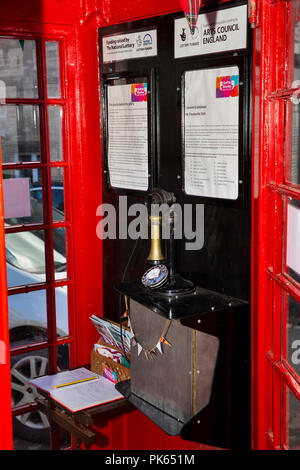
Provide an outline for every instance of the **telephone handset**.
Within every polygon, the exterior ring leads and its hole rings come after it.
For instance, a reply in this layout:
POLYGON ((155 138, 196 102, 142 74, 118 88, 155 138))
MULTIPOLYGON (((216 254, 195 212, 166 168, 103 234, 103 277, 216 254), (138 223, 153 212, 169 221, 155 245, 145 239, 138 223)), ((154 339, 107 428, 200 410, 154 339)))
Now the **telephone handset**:
POLYGON ((142 283, 146 288, 155 289, 155 292, 164 296, 169 296, 186 294, 190 294, 195 288, 191 281, 183 279, 180 275, 176 273, 175 266, 175 251, 174 228, 174 214, 173 205, 176 201, 175 194, 159 188, 154 188, 148 195, 150 207, 154 204, 161 205, 166 203, 169 207, 168 216, 164 222, 169 224, 169 237, 167 241, 167 257, 164 256, 161 246, 161 231, 162 217, 156 214, 152 215, 151 209, 149 217, 151 236, 151 244, 149 254, 146 261, 153 266, 144 273, 141 279, 142 283))

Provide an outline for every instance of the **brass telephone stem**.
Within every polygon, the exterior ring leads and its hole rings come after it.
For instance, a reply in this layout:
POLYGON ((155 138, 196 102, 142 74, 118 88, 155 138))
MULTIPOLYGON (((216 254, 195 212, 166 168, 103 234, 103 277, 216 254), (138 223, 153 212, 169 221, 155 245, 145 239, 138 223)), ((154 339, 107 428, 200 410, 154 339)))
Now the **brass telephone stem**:
POLYGON ((147 259, 147 261, 148 261, 154 264, 158 262, 164 261, 164 256, 161 249, 160 228, 161 220, 161 216, 150 216, 149 218, 151 226, 151 246, 149 255, 147 259))

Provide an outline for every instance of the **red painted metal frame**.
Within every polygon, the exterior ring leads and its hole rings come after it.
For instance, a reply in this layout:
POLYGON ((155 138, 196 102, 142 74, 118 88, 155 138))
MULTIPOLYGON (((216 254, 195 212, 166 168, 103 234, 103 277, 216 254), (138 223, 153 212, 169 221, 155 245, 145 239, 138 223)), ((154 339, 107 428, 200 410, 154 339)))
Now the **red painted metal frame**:
MULTIPOLYGON (((4 208, 3 195, 2 172, 0 172, 0 313, 0 372, 1 381, 0 394, 0 413, 1 417, 0 436, 0 449, 4 450, 8 450, 12 449, 12 433, 11 410, 11 395, 10 372, 9 338, 8 317, 7 287, 6 270, 5 238, 4 225, 4 208)), ((0 150, 0 166, 1 164, 1 148, 0 150)))
POLYGON ((291 2, 278 2, 260 1, 260 26, 254 33, 254 83, 253 162, 253 186, 252 281, 252 412, 253 449, 287 449, 287 421, 288 405, 286 391, 290 390, 299 400, 300 392, 300 379, 286 360, 286 339, 287 329, 286 306, 286 294, 291 294, 298 302, 300 298, 300 285, 286 273, 285 251, 286 215, 288 196, 300 200, 300 188, 286 181, 285 174, 290 152, 291 113, 287 112, 288 100, 295 91, 292 87, 293 79, 293 25, 295 18, 291 2))

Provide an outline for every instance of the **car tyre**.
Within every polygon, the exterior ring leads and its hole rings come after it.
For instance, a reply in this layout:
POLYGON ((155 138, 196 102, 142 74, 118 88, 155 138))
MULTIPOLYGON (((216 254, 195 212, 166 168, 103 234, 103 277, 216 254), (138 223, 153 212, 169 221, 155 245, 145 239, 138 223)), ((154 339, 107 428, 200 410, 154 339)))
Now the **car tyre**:
MULTIPOLYGON (((12 401, 12 407, 20 406, 25 404, 34 402, 36 398, 41 397, 36 388, 29 384, 30 380, 36 377, 47 374, 48 364, 48 358, 41 355, 41 350, 37 354, 17 356, 15 361, 12 356, 11 377, 12 401)), ((14 435, 19 437, 28 441, 43 443, 49 443, 49 422, 47 417, 37 409, 20 415, 14 416, 13 423, 14 435)))

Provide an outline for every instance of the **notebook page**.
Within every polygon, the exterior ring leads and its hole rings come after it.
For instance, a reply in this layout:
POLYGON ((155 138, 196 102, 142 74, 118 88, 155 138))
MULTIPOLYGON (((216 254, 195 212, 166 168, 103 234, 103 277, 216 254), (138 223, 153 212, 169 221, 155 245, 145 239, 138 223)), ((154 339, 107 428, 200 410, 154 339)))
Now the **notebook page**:
POLYGON ((51 393, 52 398, 73 412, 119 399, 124 397, 115 388, 114 384, 106 378, 99 376, 99 379, 67 386, 53 390, 51 393))
POLYGON ((60 372, 56 374, 47 375, 35 378, 30 381, 31 384, 49 393, 51 393, 55 387, 69 383, 87 379, 94 377, 100 377, 98 374, 94 373, 87 369, 83 367, 77 369, 60 372))

